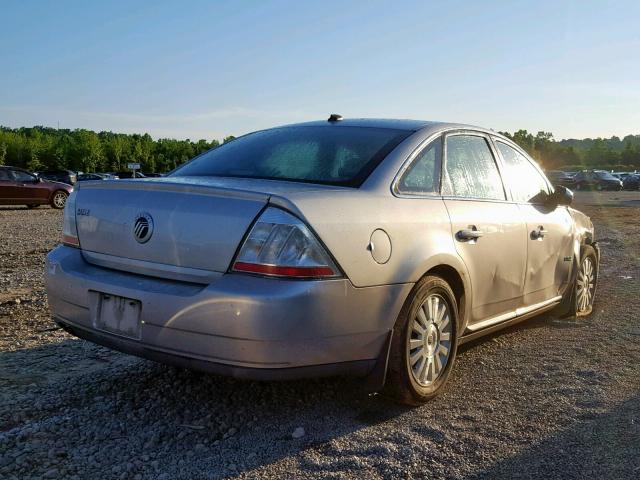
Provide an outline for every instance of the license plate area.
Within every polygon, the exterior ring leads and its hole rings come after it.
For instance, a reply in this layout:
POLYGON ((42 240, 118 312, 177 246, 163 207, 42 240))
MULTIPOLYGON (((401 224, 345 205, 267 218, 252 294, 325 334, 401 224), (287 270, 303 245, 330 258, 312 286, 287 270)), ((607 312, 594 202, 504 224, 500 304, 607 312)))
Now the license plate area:
POLYGON ((141 323, 140 319, 141 305, 141 301, 133 299, 96 291, 89 291, 90 298, 91 312, 93 327, 98 330, 125 337, 139 340, 141 337, 141 323))

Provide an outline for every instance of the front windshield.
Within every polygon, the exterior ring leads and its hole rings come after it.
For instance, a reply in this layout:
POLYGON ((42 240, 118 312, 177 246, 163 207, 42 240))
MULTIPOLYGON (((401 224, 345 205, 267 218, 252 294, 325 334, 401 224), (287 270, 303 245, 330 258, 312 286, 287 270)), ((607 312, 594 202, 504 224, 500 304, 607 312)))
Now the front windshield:
POLYGON ((207 152, 172 172, 169 176, 212 176, 271 179, 359 187, 385 156, 412 132, 397 129, 341 126, 294 126, 261 131, 244 136, 207 152))

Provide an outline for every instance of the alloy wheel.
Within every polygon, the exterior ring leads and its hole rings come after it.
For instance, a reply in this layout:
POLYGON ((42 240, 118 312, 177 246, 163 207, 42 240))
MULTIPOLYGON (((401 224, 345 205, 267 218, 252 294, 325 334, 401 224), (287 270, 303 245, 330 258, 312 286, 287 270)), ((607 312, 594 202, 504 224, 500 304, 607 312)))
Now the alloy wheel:
POLYGON ((64 208, 66 202, 67 196, 65 193, 61 192, 56 192, 53 198, 53 202, 57 209, 58 208, 64 208))
POLYGON ((576 284, 577 292, 577 311, 582 312, 588 310, 591 305, 592 304, 595 290, 595 273, 594 264, 591 257, 588 256, 583 259, 580 270, 578 273, 576 284))
POLYGON ((452 329, 450 308, 446 300, 438 294, 433 294, 428 296, 418 309, 415 316, 411 321, 411 332, 407 339, 407 347, 409 368, 415 381, 422 386, 428 386, 434 383, 444 371, 449 359, 451 348, 452 329))

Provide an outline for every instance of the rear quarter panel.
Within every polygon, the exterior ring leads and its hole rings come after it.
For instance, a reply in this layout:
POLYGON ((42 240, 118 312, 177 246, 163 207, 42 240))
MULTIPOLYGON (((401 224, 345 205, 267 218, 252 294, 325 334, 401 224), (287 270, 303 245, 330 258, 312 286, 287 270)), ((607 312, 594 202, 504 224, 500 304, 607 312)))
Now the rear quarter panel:
POLYGON ((451 233, 449 217, 443 201, 440 197, 424 198, 402 198, 360 190, 327 193, 311 192, 300 195, 292 194, 287 198, 272 198, 272 202, 291 210, 306 221, 317 234, 355 286, 360 287, 399 283, 415 283, 431 268, 443 264, 449 265, 456 269, 468 287, 468 278, 466 269, 456 252, 451 233), (374 260, 369 246, 372 234, 377 229, 385 230, 391 241, 391 255, 386 263, 379 263, 374 260))

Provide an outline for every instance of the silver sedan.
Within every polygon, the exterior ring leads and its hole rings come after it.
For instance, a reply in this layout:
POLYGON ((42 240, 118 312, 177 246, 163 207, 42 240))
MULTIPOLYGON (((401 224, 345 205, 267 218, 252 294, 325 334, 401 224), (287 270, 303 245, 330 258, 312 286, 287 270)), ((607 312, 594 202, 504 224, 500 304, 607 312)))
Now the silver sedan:
POLYGON ((62 243, 47 256, 46 275, 49 302, 55 321, 72 334, 121 351, 159 361, 241 378, 278 379, 345 374, 364 377, 368 390, 383 390, 405 403, 418 404, 436 395, 447 382, 459 344, 554 308, 562 315, 585 315, 591 311, 598 273, 599 253, 590 218, 569 207, 573 195, 564 187, 553 188, 536 163, 514 142, 490 130, 466 125, 404 120, 345 120, 334 114, 328 120, 280 127, 248 134, 201 155, 161 178, 120 181, 83 182, 66 201, 62 243))

